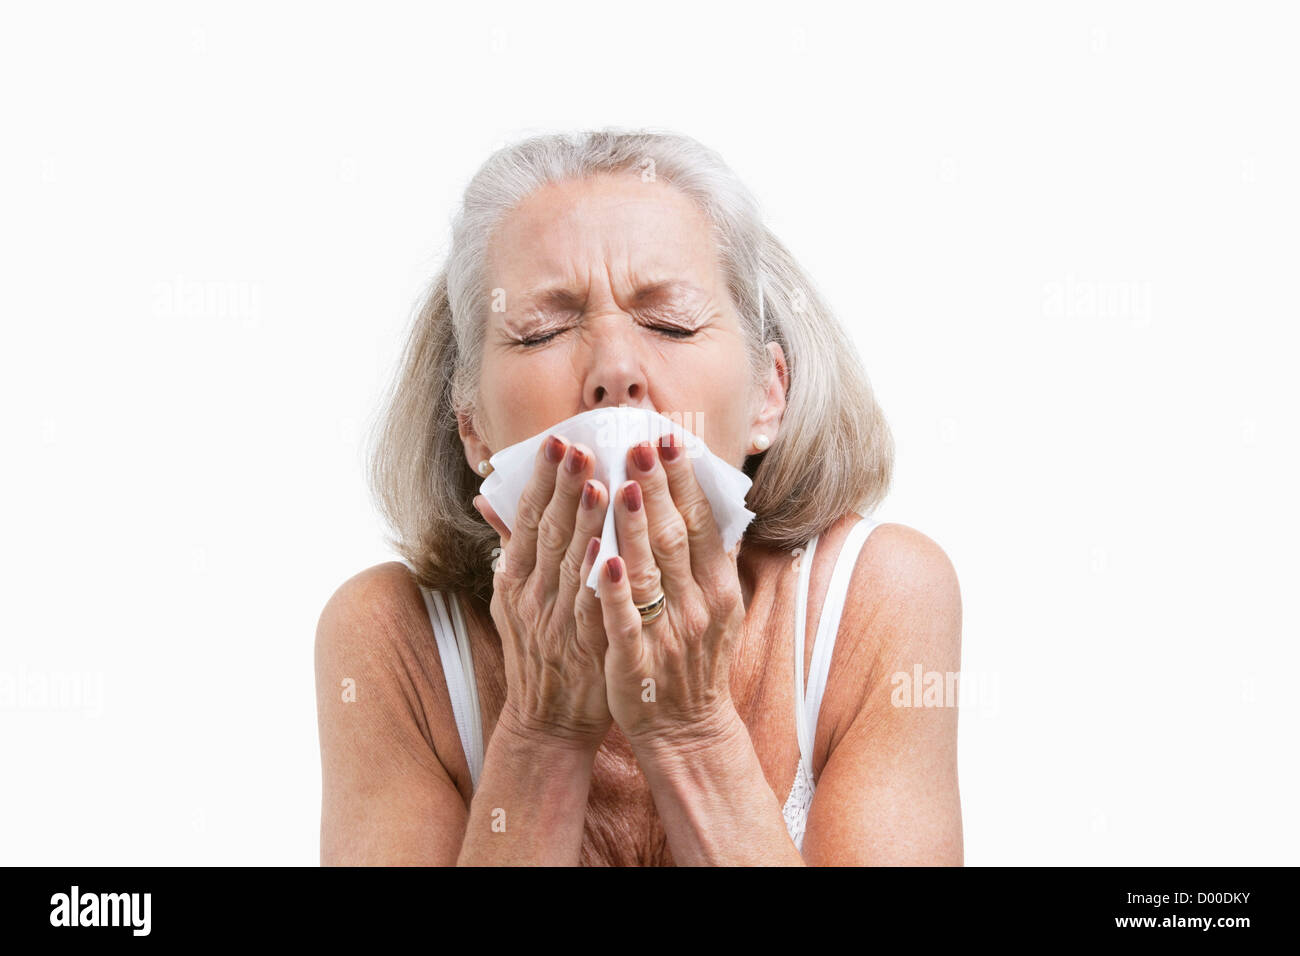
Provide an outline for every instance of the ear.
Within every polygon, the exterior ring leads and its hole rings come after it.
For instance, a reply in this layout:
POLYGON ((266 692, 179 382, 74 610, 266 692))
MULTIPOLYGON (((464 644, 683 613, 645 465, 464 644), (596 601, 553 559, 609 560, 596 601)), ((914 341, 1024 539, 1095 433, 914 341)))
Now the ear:
POLYGON ((492 454, 491 450, 478 434, 471 415, 465 410, 457 410, 458 432, 464 446, 467 463, 477 475, 479 462, 490 458, 492 454))
POLYGON ((769 342, 766 347, 772 361, 762 391, 758 410, 751 422, 750 434, 747 440, 746 455, 758 454, 761 450, 753 442, 759 434, 766 435, 770 443, 775 443, 786 407, 786 395, 789 383, 789 374, 783 350, 779 343, 769 342))

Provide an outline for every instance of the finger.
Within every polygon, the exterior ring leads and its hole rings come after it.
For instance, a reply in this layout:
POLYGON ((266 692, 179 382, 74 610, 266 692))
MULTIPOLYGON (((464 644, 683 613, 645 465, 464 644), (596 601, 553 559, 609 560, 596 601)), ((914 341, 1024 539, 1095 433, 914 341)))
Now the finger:
POLYGON ((596 595, 584 584, 591 569, 591 562, 585 561, 585 554, 589 541, 595 536, 598 546, 605 519, 607 499, 603 484, 595 479, 587 479, 580 494, 574 530, 571 541, 560 568, 558 600, 561 607, 575 607, 583 591, 590 599, 595 621, 599 620, 596 595))
POLYGON ((634 604, 642 604, 653 600, 664 587, 662 575, 649 542, 642 489, 637 481, 633 480, 624 483, 620 488, 615 505, 615 525, 619 549, 631 599, 634 604))
POLYGON ((473 505, 480 514, 498 534, 501 539, 503 549, 511 537, 509 529, 483 495, 476 495, 473 501, 473 505))
MULTIPOLYGON (((643 442, 630 450, 628 464, 629 474, 641 488, 644 502, 642 522, 645 526, 646 546, 657 571, 654 577, 662 580, 662 587, 671 600, 691 596, 698 587, 693 577, 687 527, 672 498, 665 472, 651 443, 643 442)), ((642 569, 629 559, 629 578, 638 603, 652 599, 658 590, 642 597, 637 589, 642 569)), ((621 553, 624 540, 621 531, 619 539, 621 553)))
MULTIPOLYGON (((576 578, 587 540, 595 531, 585 530, 575 542, 575 530, 580 511, 579 500, 585 484, 594 470, 594 456, 586 446, 575 443, 569 447, 558 468, 552 497, 542 516, 538 529, 535 576, 550 589, 557 587, 561 575, 576 578)), ((583 511, 582 516, 587 522, 585 529, 591 529, 590 511, 583 511)), ((572 587, 569 592, 570 600, 577 589, 572 587)))
POLYGON ((600 541, 599 536, 591 536, 588 541, 579 576, 579 584, 573 604, 575 620, 580 635, 587 639, 587 644, 592 650, 603 651, 607 644, 603 624, 603 613, 597 593, 585 584, 599 551, 600 541))
POLYGON ((513 574, 525 579, 532 573, 536 560, 538 526, 554 492, 557 468, 568 446, 562 439, 552 435, 542 441, 536 453, 534 470, 525 486, 518 505, 512 542, 508 550, 508 567, 513 574))
POLYGON ((621 669, 634 668, 640 664, 642 651, 642 624, 640 615, 633 604, 626 567, 621 557, 616 555, 605 562, 600 574, 600 601, 603 623, 608 643, 608 652, 617 655, 621 669))
POLYGON ((723 586, 719 576, 734 574, 735 559, 724 549, 720 531, 709 500, 698 482, 693 465, 680 438, 671 433, 666 433, 659 442, 659 460, 672 499, 685 524, 689 543, 688 549, 693 577, 702 589, 723 586))

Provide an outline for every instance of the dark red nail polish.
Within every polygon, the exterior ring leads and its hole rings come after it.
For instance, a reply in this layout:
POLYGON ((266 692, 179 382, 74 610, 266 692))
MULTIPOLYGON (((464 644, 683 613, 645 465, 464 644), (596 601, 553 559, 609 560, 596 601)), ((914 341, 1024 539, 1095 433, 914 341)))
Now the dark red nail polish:
POLYGON ((563 455, 564 451, 564 443, 556 436, 549 436, 546 442, 545 449, 545 455, 548 461, 552 463, 558 463, 563 455))
POLYGON ((600 541, 599 537, 592 537, 589 542, 586 553, 585 559, 585 563, 593 563, 599 551, 600 541))
POLYGON ((650 446, 649 442, 644 442, 636 446, 633 451, 633 458, 636 465, 643 471, 647 472, 653 469, 655 457, 654 451, 650 446))
POLYGON ((624 501, 629 512, 635 512, 640 510, 642 506, 642 495, 640 487, 637 483, 633 482, 625 486, 624 491, 624 501))
POLYGON ((590 509, 596 506, 598 496, 597 491, 595 486, 589 479, 584 485, 581 499, 583 508, 590 509))
POLYGON ((660 444, 660 456, 663 461, 670 462, 676 460, 680 453, 681 449, 678 444, 675 436, 670 433, 661 437, 660 444))
POLYGON ((586 455, 575 446, 571 446, 566 461, 566 469, 571 474, 579 474, 585 466, 586 460, 586 455))
POLYGON ((610 582, 617 583, 622 579, 622 563, 620 558, 616 556, 608 561, 606 565, 607 576, 610 582))

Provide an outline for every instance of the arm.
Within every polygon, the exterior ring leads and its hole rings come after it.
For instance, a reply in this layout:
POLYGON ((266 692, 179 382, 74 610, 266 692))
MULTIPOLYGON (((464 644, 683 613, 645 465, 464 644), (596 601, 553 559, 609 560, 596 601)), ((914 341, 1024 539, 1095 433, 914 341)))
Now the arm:
POLYGON ((818 779, 801 855, 790 840, 776 797, 765 781, 745 726, 732 708, 712 727, 696 724, 691 738, 654 737, 633 743, 678 862, 732 865, 961 865, 963 858, 956 755, 957 707, 942 696, 948 681, 940 682, 938 698, 924 698, 925 681, 911 700, 904 700, 899 673, 912 681, 917 663, 925 674, 956 674, 960 666, 961 605, 957 577, 946 555, 933 541, 911 529, 891 524, 875 531, 857 560, 836 643, 834 675, 848 727, 842 735, 832 727, 830 753, 818 779))
POLYGON ((838 712, 846 715, 847 729, 835 739, 817 784, 802 848, 808 865, 962 865, 963 837, 957 770, 957 709, 955 700, 944 699, 948 676, 960 669, 961 603, 956 572, 940 547, 919 532, 894 524, 875 530, 859 556, 834 655, 843 665, 833 670, 842 692, 854 695, 838 712), (923 673, 943 676, 911 687, 918 663, 923 673))
POLYGON ((696 481, 689 458, 669 435, 659 444, 659 454, 645 444, 629 452, 629 476, 614 504, 621 554, 605 563, 601 577, 601 606, 608 642, 605 665, 610 710, 631 745, 649 785, 675 861, 686 865, 801 865, 802 859, 787 831, 779 803, 764 774, 748 732, 730 697, 729 665, 744 625, 745 609, 736 565, 738 548, 725 552, 709 501, 696 481), (665 610, 651 622, 643 622, 636 608, 663 591, 665 610))
POLYGON ((649 785, 675 861, 680 865, 760 866, 765 865, 800 866, 805 862, 790 838, 778 799, 766 779, 747 728, 730 701, 709 731, 697 724, 695 737, 676 741, 664 738, 639 740, 632 746, 649 785))
MULTIPOLYGON (((429 675, 438 664, 435 647, 430 661, 415 652, 409 635, 420 633, 415 609, 400 597, 414 588, 401 565, 385 565, 365 571, 343 584, 328 602, 318 624, 315 645, 318 722, 322 762, 321 865, 453 865, 456 861, 466 820, 465 801, 436 753, 431 733, 424 724, 421 694, 429 695, 429 675)), ((451 708, 444 687, 432 706, 451 708)))
POLYGON ((518 727, 504 713, 493 732, 486 751, 482 775, 470 809, 463 847, 457 865, 516 865, 575 866, 579 864, 590 781, 597 747, 571 744, 551 736, 532 734, 518 727))
POLYGON ((504 712, 487 748, 482 776, 470 810, 436 751, 435 739, 456 738, 426 726, 426 709, 450 716, 451 707, 423 604, 404 567, 389 564, 362 573, 344 584, 325 607, 316 637, 316 673, 322 770, 321 864, 330 865, 576 864, 594 753, 518 731, 504 712), (345 700, 344 679, 355 688, 355 700, 345 700))

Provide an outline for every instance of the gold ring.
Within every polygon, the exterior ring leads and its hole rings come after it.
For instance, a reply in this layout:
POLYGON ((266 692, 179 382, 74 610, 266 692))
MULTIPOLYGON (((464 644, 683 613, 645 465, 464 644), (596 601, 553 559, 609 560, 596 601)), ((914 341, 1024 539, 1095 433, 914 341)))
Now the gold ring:
POLYGON ((642 619, 643 625, 653 621, 662 614, 666 600, 664 592, 661 589, 656 598, 644 604, 636 604, 635 606, 642 619))

